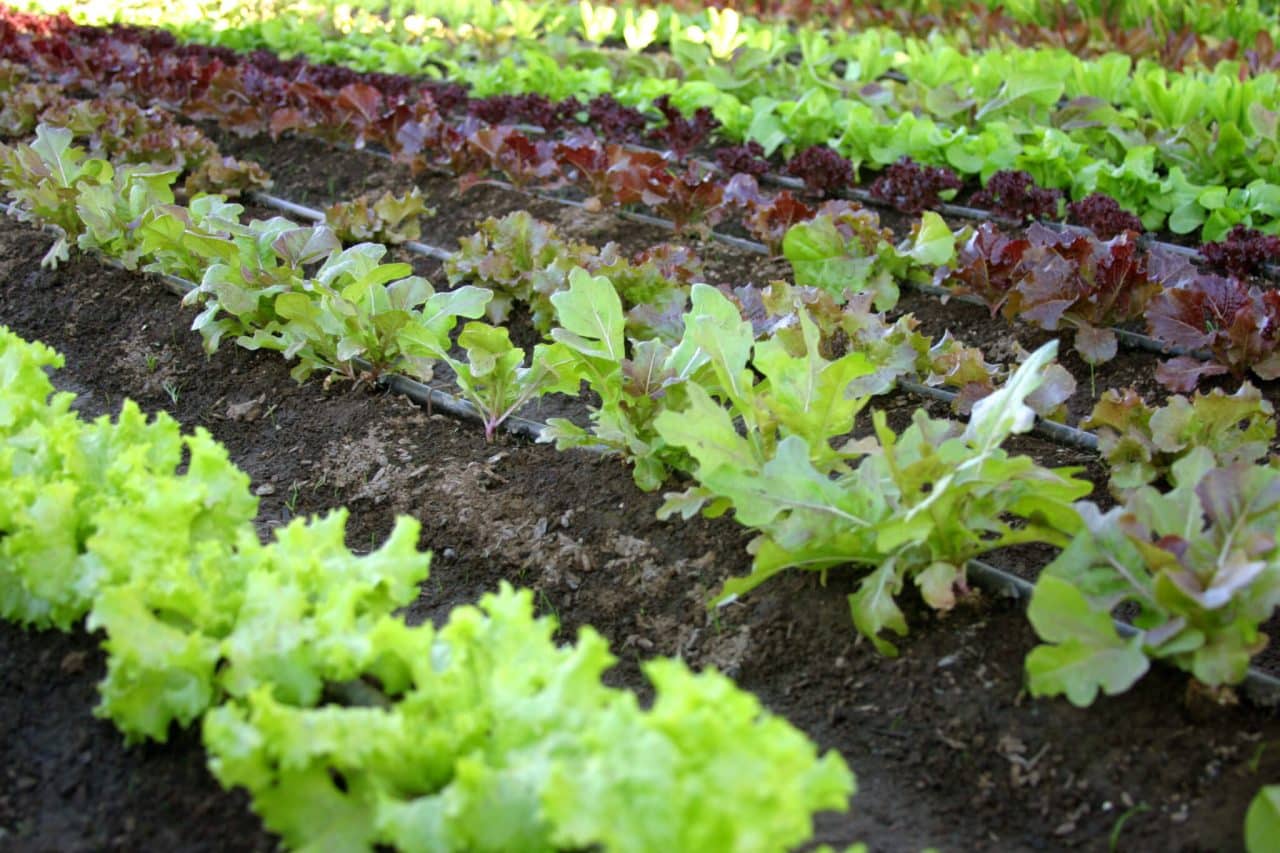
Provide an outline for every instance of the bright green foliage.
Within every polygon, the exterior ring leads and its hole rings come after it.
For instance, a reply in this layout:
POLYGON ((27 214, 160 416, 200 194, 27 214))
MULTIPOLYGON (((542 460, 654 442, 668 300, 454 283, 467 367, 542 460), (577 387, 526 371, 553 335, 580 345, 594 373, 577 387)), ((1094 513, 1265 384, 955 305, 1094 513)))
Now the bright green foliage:
POLYGON ((548 393, 577 393, 580 377, 572 370, 570 356, 559 346, 542 344, 536 345, 530 365, 525 365, 525 349, 513 345, 507 328, 479 322, 468 322, 456 341, 466 351, 466 360, 454 358, 441 348, 429 349, 453 369, 456 381, 464 397, 474 405, 482 416, 487 441, 492 441, 499 426, 530 400, 548 393))
POLYGON ((1248 853, 1273 853, 1280 835, 1280 785, 1269 785, 1261 789, 1252 802, 1246 814, 1245 829, 1245 842, 1248 853))
MULTIPOLYGON (((627 356, 621 300, 610 280, 578 269, 571 274, 569 289, 552 296, 559 326, 551 331, 559 349, 570 357, 569 369, 585 380, 601 401, 592 412, 589 432, 565 419, 552 419, 540 440, 555 442, 558 449, 586 446, 605 447, 619 453, 634 463, 634 480, 644 490, 658 489, 672 468, 685 468, 688 456, 666 445, 652 425, 657 414, 683 401, 683 386, 699 375, 709 356, 694 343, 688 325, 681 341, 674 348, 657 339, 632 343, 631 354, 627 356)), ((695 286, 695 300, 710 288, 695 286)))
MULTIPOLYGON (((218 195, 204 195, 191 199, 189 206, 168 205, 160 206, 138 228, 138 238, 141 249, 150 259, 143 271, 173 275, 198 283, 209 266, 218 263, 229 263, 240 260, 241 253, 233 237, 248 236, 240 222, 243 207, 218 195)), ((331 249, 337 247, 330 232, 322 232, 330 235, 331 244, 319 257, 324 258, 331 249)), ((311 232, 317 229, 297 229, 311 232)))
MULTIPOLYGON (((191 225, 180 234, 166 233, 165 238, 177 237, 177 246, 195 256, 187 265, 203 269, 198 286, 184 298, 184 304, 205 306, 193 322, 192 328, 200 332, 207 352, 215 351, 225 335, 233 335, 244 338, 282 319, 276 311, 276 299, 282 295, 303 290, 304 275, 300 267, 287 263, 276 248, 277 242, 296 229, 294 224, 280 217, 253 221, 244 226, 237 223, 227 232, 210 234, 201 230, 192 216, 191 225)), ((224 206, 220 197, 213 197, 218 217, 233 213, 236 207, 224 206)), ((331 232, 321 242, 333 240, 331 232)))
POLYGON ((915 277, 927 277, 935 267, 944 265, 954 257, 955 237, 937 213, 925 212, 908 240, 896 248, 890 241, 891 233, 879 225, 878 217, 866 210, 853 208, 831 214, 824 214, 790 228, 783 241, 783 254, 792 265, 797 285, 819 287, 843 302, 847 293, 874 292, 876 310, 887 311, 896 305, 899 293, 898 282, 915 277))
MULTIPOLYGON (((694 308, 686 322, 694 342, 706 352, 715 383, 706 383, 707 391, 729 405, 728 419, 740 418, 746 428, 746 444, 759 459, 767 458, 786 435, 802 439, 813 462, 825 471, 834 467, 843 456, 830 448, 830 440, 851 432, 856 415, 866 403, 867 395, 852 393, 854 382, 872 374, 876 366, 861 352, 850 352, 833 361, 822 355, 819 328, 799 301, 792 306, 801 334, 788 340, 773 337, 755 343, 751 324, 742 320, 737 308, 716 290, 705 285, 694 287, 694 308), (758 383, 749 364, 764 377, 758 383)), ((695 398, 695 406, 703 406, 707 399, 705 393, 695 398)), ((672 430, 676 414, 665 419, 672 430)))
POLYGON ((751 850, 787 848, 808 837, 812 810, 843 807, 853 781, 836 755, 818 760, 812 745, 785 723, 764 713, 758 702, 715 673, 693 675, 679 662, 656 662, 645 668, 657 691, 653 709, 641 711, 632 695, 603 686, 599 678, 613 660, 602 638, 585 628, 575 646, 555 646, 553 620, 533 618, 531 594, 504 587, 475 606, 456 609, 438 633, 429 624, 410 629, 388 618, 373 629, 374 653, 394 701, 387 708, 297 707, 280 701, 264 688, 208 714, 204 731, 214 773, 225 784, 247 786, 264 821, 293 847, 364 849, 380 842, 406 851, 578 849, 602 843, 609 850, 697 849, 751 850))
POLYGON ((412 628, 391 613, 416 598, 430 559, 417 550, 418 523, 402 517, 381 549, 358 558, 345 547, 345 510, 319 520, 296 520, 262 545, 251 523, 256 505, 244 476, 205 432, 184 439, 168 417, 149 422, 128 402, 119 421, 84 424, 69 410, 71 395, 54 395, 43 367, 60 363, 57 354, 0 330, 0 520, 0 613, 27 623, 67 626, 89 609, 88 629, 104 629, 108 668, 97 713, 112 719, 130 739, 165 739, 173 721, 186 725, 201 717, 212 770, 225 785, 247 787, 266 824, 297 849, 362 850, 381 844, 405 850, 702 849, 753 851, 794 847, 809 838, 813 811, 845 808, 854 780, 838 754, 822 756, 804 736, 714 671, 695 676, 679 661, 653 661, 645 669, 656 691, 652 709, 642 711, 634 694, 602 685, 601 676, 614 661, 603 639, 586 627, 575 645, 556 645, 554 620, 533 618, 533 595, 504 586, 474 607, 458 607, 439 631, 429 623, 412 628), (340 704, 373 694, 366 704, 340 704))
POLYGON ((381 244, 363 243, 332 254, 311 279, 307 279, 299 289, 277 295, 273 309, 278 318, 239 341, 244 347, 280 350, 288 359, 298 358, 298 364, 290 373, 301 383, 317 368, 324 367, 355 377, 354 359, 362 359, 375 377, 386 371, 404 367, 422 377, 430 377, 429 356, 449 348, 449 336, 458 316, 480 317, 490 292, 469 286, 438 295, 424 278, 412 275, 409 263, 379 263, 387 248, 381 244))
POLYGON ((135 519, 147 518, 188 550, 223 538, 253 517, 257 503, 248 493, 248 479, 228 463, 225 452, 203 433, 181 438, 176 422, 164 414, 149 422, 131 401, 125 404, 116 423, 104 418, 85 425, 69 410, 70 395, 56 395, 48 405, 44 404, 52 390, 38 365, 58 363, 47 350, 23 343, 6 330, 0 333, 0 359, 5 381, 5 403, 0 409, 0 435, 5 439, 0 459, 5 484, 0 503, 0 616, 40 627, 53 626, 65 629, 85 614, 103 589, 124 579, 144 557, 127 542, 114 550, 107 544, 135 519), (185 449, 191 459, 186 473, 177 474, 185 449))
POLYGON ((747 435, 740 435, 728 413, 697 388, 690 388, 691 408, 658 417, 657 430, 669 443, 684 447, 698 463, 694 474, 700 485, 682 495, 669 495, 661 514, 691 514, 712 498, 711 513, 732 505, 738 521, 761 532, 751 547, 754 558, 751 575, 726 582, 720 601, 743 594, 788 567, 825 570, 848 563, 872 568, 850 600, 855 625, 887 654, 896 650, 881 634, 886 628, 905 635, 906 621, 893 599, 909 576, 930 604, 943 610, 954 605, 955 588, 963 588, 965 562, 989 550, 1021 542, 1064 544, 1079 524, 1071 502, 1089 491, 1089 484, 1072 478, 1070 469, 1047 470, 1023 456, 1011 457, 999 447, 1009 435, 1031 429, 1035 414, 1025 405, 1057 347, 1051 342, 1031 356, 1000 390, 976 403, 966 429, 917 413, 914 424, 898 437, 887 428, 882 412, 874 415, 878 441, 858 443, 847 450, 848 455, 865 454, 856 468, 815 466, 814 446, 800 435, 788 435, 770 447, 746 417, 747 435))
POLYGON ((1045 575, 1038 582, 1029 610, 1029 617, 1043 639, 1053 644, 1039 647, 1026 659, 1032 692, 1040 695, 1062 693, 1075 705, 1083 707, 1092 703, 1100 689, 1111 695, 1123 692, 1148 671, 1149 663, 1142 649, 1142 637, 1124 638, 1117 633, 1109 613, 1094 607, 1077 587, 1057 576, 1045 575))
POLYGON ((75 205, 84 229, 76 242, 82 250, 98 250, 121 261, 127 269, 136 269, 142 252, 136 232, 136 225, 157 206, 174 202, 172 185, 179 173, 175 169, 139 165, 121 167, 108 183, 82 185, 75 205))
POLYGON ((188 207, 166 206, 157 207, 139 229, 142 249, 152 261, 144 269, 179 276, 200 284, 184 298, 184 304, 205 306, 193 322, 193 328, 202 334, 206 351, 214 352, 227 334, 249 342, 256 332, 283 321, 276 311, 276 299, 285 293, 320 295, 316 288, 309 286, 304 266, 322 261, 342 247, 331 229, 321 226, 300 228, 283 217, 241 223, 242 207, 219 196, 196 196, 188 207))
POLYGON ((659 487, 672 469, 690 470, 692 466, 685 440, 675 442, 658 424, 665 417, 673 434, 687 410, 726 422, 739 417, 747 427, 744 453, 767 454, 782 435, 802 435, 815 462, 828 470, 842 458, 829 444, 830 439, 848 433, 867 396, 853 393, 854 384, 874 374, 876 366, 863 353, 851 352, 832 362, 821 355, 821 332, 798 297, 789 308, 800 334, 792 338, 773 337, 756 343, 754 329, 728 297, 709 285, 695 284, 691 291, 692 307, 683 319, 683 335, 674 347, 657 340, 631 342, 628 357, 620 299, 607 279, 575 271, 568 291, 553 297, 562 327, 552 331, 556 341, 574 355, 574 368, 601 398, 589 432, 562 419, 553 420, 544 436, 561 447, 594 445, 615 450, 633 462, 636 483, 647 491, 659 487), (749 363, 765 378, 757 383, 749 363))
POLYGON ((1238 462, 1254 462, 1264 456, 1276 433, 1273 408, 1252 385, 1245 383, 1233 395, 1216 388, 1207 395, 1197 392, 1190 401, 1182 395, 1172 396, 1163 407, 1152 408, 1132 390, 1122 393, 1113 389, 1106 392, 1082 427, 1097 430, 1099 448, 1109 464, 1112 491, 1121 491, 1144 485, 1168 476, 1171 466, 1197 446, 1208 449, 1219 467, 1238 462))
POLYGON ((615 755, 598 755, 583 772, 559 773, 547 797, 546 810, 562 828, 554 838, 559 847, 583 847, 596 842, 616 851, 679 850, 760 850, 788 848, 810 833, 808 814, 818 808, 842 808, 852 779, 835 755, 829 753, 817 762, 812 748, 783 720, 767 715, 756 698, 735 688, 730 680, 711 670, 695 676, 682 661, 659 659, 643 666, 656 694, 652 709, 638 716, 629 707, 615 724, 597 725, 588 740, 594 747, 615 744, 615 755), (582 802, 599 803, 598 813, 581 807, 582 802), (757 822, 752 815, 769 816, 757 822))
POLYGON ((1042 573, 1031 608, 1032 625, 1049 644, 1035 648, 1025 661, 1032 692, 1037 695, 1065 694, 1076 705, 1090 704, 1099 688, 1111 694, 1124 690, 1146 671, 1146 658, 1164 658, 1209 685, 1232 684, 1243 680, 1251 656, 1265 647, 1268 638, 1258 630, 1280 602, 1280 549, 1275 538, 1280 522, 1280 470, 1243 463, 1217 467, 1212 451, 1198 446, 1173 464, 1169 478, 1175 487, 1164 495, 1148 485, 1129 492, 1123 505, 1103 514, 1090 502, 1079 505, 1085 528, 1042 573), (1138 606, 1137 637, 1125 642, 1108 622, 1111 612, 1124 601, 1138 606))
POLYGON ((42 266, 53 266, 69 257, 67 253, 68 243, 85 229, 75 207, 82 185, 93 186, 111 183, 114 171, 106 160, 87 157, 83 151, 72 146, 73 134, 69 130, 42 125, 36 128, 36 142, 14 146, 0 145, 0 181, 19 205, 20 215, 57 226, 64 234, 50 249, 42 260, 42 266))
POLYGON ((90 546, 107 559, 125 560, 131 548, 140 555, 127 582, 102 590, 89 617, 88 628, 106 628, 109 665, 96 714, 112 718, 127 736, 164 740, 171 718, 186 726, 225 696, 246 696, 266 684, 281 701, 304 705, 317 703, 324 682, 339 682, 354 677, 368 653, 370 628, 389 611, 410 602, 427 573, 428 559, 416 551, 418 524, 402 517, 381 550, 356 558, 344 545, 345 510, 316 521, 295 520, 264 547, 244 522, 226 538, 207 543, 171 538, 158 503, 135 518, 116 518, 117 526, 90 546))
POLYGON ((855 396, 867 396, 888 391, 902 375, 916 373, 931 384, 950 381, 950 377, 939 375, 949 369, 938 363, 945 355, 935 356, 930 350, 930 339, 917 331, 918 322, 910 315, 902 315, 892 323, 887 322, 885 314, 872 311, 873 293, 865 292, 851 296, 841 304, 828 292, 814 288, 794 287, 783 281, 774 281, 760 294, 766 318, 755 330, 758 336, 764 332, 781 341, 789 352, 803 352, 811 348, 805 342, 808 326, 799 321, 798 314, 805 313, 821 334, 821 348, 831 347, 842 338, 845 350, 863 354, 876 368, 875 372, 857 380, 851 389, 855 396))

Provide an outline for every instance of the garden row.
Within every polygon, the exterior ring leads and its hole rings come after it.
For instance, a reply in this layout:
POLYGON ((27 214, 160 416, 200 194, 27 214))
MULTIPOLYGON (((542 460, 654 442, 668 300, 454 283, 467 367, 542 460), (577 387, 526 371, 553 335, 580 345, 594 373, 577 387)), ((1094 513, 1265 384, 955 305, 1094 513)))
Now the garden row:
MULTIPOLYGON (((1166 110, 1160 118, 1139 118, 1140 127, 1103 102, 1115 100, 1132 78, 1127 64, 1090 69, 1088 85, 1052 128, 1034 117, 1058 102, 1061 84, 1027 85, 1027 92, 993 91, 971 97, 956 95, 952 116, 983 115, 974 127, 917 115, 919 98, 911 96, 899 115, 873 98, 866 102, 829 96, 823 87, 806 85, 800 102, 761 97, 741 100, 722 84, 694 81, 681 84, 639 71, 634 97, 621 86, 573 88, 572 94, 613 91, 625 104, 603 93, 586 106, 575 99, 548 101, 567 77, 560 61, 550 57, 537 62, 531 45, 519 63, 484 63, 476 68, 509 69, 508 78, 480 92, 504 93, 473 108, 488 121, 529 120, 548 130, 577 125, 585 117, 614 142, 627 141, 647 123, 646 112, 665 122, 657 132, 680 155, 706 139, 712 131, 747 148, 732 155, 744 163, 779 149, 818 161, 819 187, 844 190, 863 163, 880 170, 907 158, 987 180, 1000 171, 1023 170, 1045 187, 1067 189, 1078 201, 1097 191, 1109 194, 1152 229, 1166 224, 1178 234, 1201 230, 1207 239, 1219 239, 1237 224, 1274 231, 1280 200, 1270 172, 1275 147, 1266 126, 1277 80, 1274 74, 1241 83, 1227 70, 1206 81, 1190 77, 1166 80, 1158 67, 1132 79, 1149 80, 1133 98, 1166 110), (1211 125, 1196 125, 1197 105, 1214 114, 1211 125), (546 85, 519 79, 532 75, 546 85), (654 104, 672 106, 659 114, 654 104)), ((147 68, 150 49, 165 43, 152 31, 83 32, 67 20, 9 15, 6 56, 40 67, 53 51, 60 66, 70 50, 77 68, 101 81, 153 83, 156 96, 179 100, 186 90, 208 86, 210 79, 190 79, 191 69, 168 68, 168 76, 147 68)), ((427 95, 445 113, 465 103, 465 90, 456 85, 373 73, 360 81, 379 89, 390 105, 427 95)), ((296 63, 277 64, 273 57, 186 45, 179 53, 294 76, 305 70, 296 63)), ((387 68, 385 39, 365 38, 363 67, 387 68)), ((994 54, 991 81, 1036 80, 1035 75, 1012 67, 994 54)), ((333 65, 312 71, 311 83, 353 82, 333 65)), ((276 94, 302 107, 309 91, 305 87, 276 94)), ((235 39, 242 29, 207 33, 214 40, 235 39)), ((929 91, 951 91, 939 80, 921 79, 929 91)), ((957 53, 954 68, 967 69, 970 60, 957 53)), ((363 41, 354 33, 338 43, 359 46, 363 41)), ((297 125, 279 116, 276 132, 297 125)))
MULTIPOLYGON (((438 151, 469 186, 495 167, 521 184, 577 180, 598 206, 643 201, 675 217, 675 226, 705 225, 739 209, 751 229, 788 254, 800 271, 797 281, 841 292, 845 287, 876 286, 882 307, 896 299, 895 279, 917 275, 922 263, 943 268, 935 276, 979 293, 992 307, 1050 328, 1075 327, 1080 351, 1093 364, 1115 355, 1115 335, 1100 328, 1144 316, 1164 345, 1212 352, 1219 364, 1206 364, 1185 356, 1174 360, 1160 374, 1169 387, 1190 391, 1201 376, 1253 367, 1261 377, 1271 376, 1268 328, 1276 324, 1273 296, 1232 280, 1198 275, 1186 263, 1148 262, 1137 252, 1132 235, 1120 235, 1105 243, 1081 235, 1031 231, 1031 239, 1009 239, 985 224, 966 242, 956 262, 951 254, 952 234, 940 221, 927 215, 915 224, 913 240, 901 251, 885 240, 876 218, 845 203, 811 207, 785 192, 763 195, 750 176, 740 174, 725 184, 706 174, 673 174, 661 157, 579 137, 555 145, 535 144, 511 127, 453 126, 428 111, 421 122, 406 118, 403 107, 382 109, 373 91, 353 83, 327 95, 312 85, 306 108, 253 101, 262 81, 222 80, 217 93, 206 92, 183 100, 188 112, 215 117, 244 133, 256 126, 326 127, 339 138, 378 139, 390 145, 411 137, 412 147, 398 153, 420 156, 438 151), (790 227, 817 215, 809 227, 790 227), (246 126, 246 108, 256 119, 246 126)), ((1223 262, 1239 272, 1257 268, 1266 251, 1247 240, 1210 247, 1223 262)), ((38 87, 24 87, 28 101, 18 113, 30 126, 46 93, 38 87)), ((133 80, 139 90, 146 80, 133 80)))
POLYGON ((648 712, 598 679, 613 660, 600 636, 585 630, 574 647, 553 645, 554 622, 533 617, 531 595, 506 587, 474 608, 458 608, 438 632, 429 625, 408 627, 391 612, 415 599, 430 559, 416 551, 418 522, 403 517, 380 550, 357 558, 343 544, 346 512, 291 524, 262 546, 251 523, 258 507, 243 476, 204 430, 184 438, 171 418, 148 420, 128 401, 115 421, 82 422, 70 408, 72 395, 56 394, 42 368, 60 363, 56 353, 0 330, 5 450, 3 617, 31 626, 68 628, 82 619, 104 633, 109 665, 97 713, 111 719, 131 739, 166 739, 171 724, 202 720, 211 766, 223 785, 247 787, 267 825, 298 848, 319 842, 351 850, 377 842, 407 850, 545 848, 605 844, 611 849, 649 850, 668 845, 744 849, 754 844, 785 847, 808 838, 813 810, 843 807, 853 780, 837 755, 820 761, 805 739, 714 672, 695 676, 675 661, 650 665, 657 698, 648 712), (361 683, 377 684, 371 708, 321 702, 325 686, 361 683), (611 768, 610 790, 629 791, 626 797, 598 797, 597 763, 611 768), (785 785, 763 788, 750 781, 761 775, 788 777, 785 785))

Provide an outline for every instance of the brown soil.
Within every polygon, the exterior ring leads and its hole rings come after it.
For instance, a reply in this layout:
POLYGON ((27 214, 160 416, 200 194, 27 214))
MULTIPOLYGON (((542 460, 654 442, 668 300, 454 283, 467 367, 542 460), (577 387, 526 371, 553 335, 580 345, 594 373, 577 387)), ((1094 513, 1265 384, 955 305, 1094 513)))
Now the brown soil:
MULTIPOLYGON (((1036 641, 1020 609, 1008 601, 973 599, 944 619, 912 605, 912 632, 895 660, 856 640, 845 600, 855 578, 835 571, 824 587, 814 575, 792 572, 709 618, 703 604, 724 577, 746 570, 748 535, 730 520, 658 523, 659 496, 639 493, 620 464, 504 438, 489 446, 477 430, 368 390, 293 384, 282 360, 230 347, 206 359, 186 313, 159 285, 81 257, 52 272, 38 267, 49 238, 11 222, 0 235, 0 321, 27 338, 44 340, 68 356, 56 382, 78 393, 85 416, 114 412, 127 395, 151 411, 167 410, 188 427, 207 426, 250 475, 261 498, 263 535, 295 514, 350 506, 349 541, 361 550, 380 542, 398 512, 423 520, 422 544, 437 554, 432 573, 409 617, 435 619, 504 579, 536 589, 540 606, 561 618, 565 638, 589 623, 609 638, 622 660, 610 678, 644 693, 638 662, 657 654, 680 654, 697 666, 716 665, 827 748, 840 750, 858 775, 860 790, 847 813, 820 816, 818 840, 841 843, 865 839, 876 850, 1104 848, 1115 834, 1122 849, 1221 850, 1240 848, 1243 813, 1256 788, 1280 776, 1279 726, 1266 711, 1245 706, 1209 709, 1184 701, 1185 676, 1159 669, 1128 694, 1081 712, 1060 701, 1030 701, 1023 692, 1022 659, 1036 641)), ((237 794, 221 793, 205 772, 198 737, 186 733, 169 743, 125 750, 113 729, 91 716, 91 684, 104 665, 93 636, 32 634, 2 627, 4 674, 0 722, 11 736, 0 740, 0 847, 19 850, 258 849, 272 846, 237 794)), ((308 179, 346 190, 392 184, 404 177, 379 173, 358 155, 332 156, 295 143, 270 149, 307 165, 293 177, 271 162, 282 193, 296 199, 308 179)), ((576 217, 488 187, 454 202, 444 184, 426 182, 439 209, 440 245, 469 230, 476 218, 526 205, 570 228, 576 217)), ((606 217, 573 225, 572 236, 641 245, 667 238, 606 217)), ((726 254, 719 274, 738 284, 760 263, 726 254)), ((1031 452, 1078 455, 1024 438, 1031 452)), ((901 396, 885 403, 904 415, 901 396)))

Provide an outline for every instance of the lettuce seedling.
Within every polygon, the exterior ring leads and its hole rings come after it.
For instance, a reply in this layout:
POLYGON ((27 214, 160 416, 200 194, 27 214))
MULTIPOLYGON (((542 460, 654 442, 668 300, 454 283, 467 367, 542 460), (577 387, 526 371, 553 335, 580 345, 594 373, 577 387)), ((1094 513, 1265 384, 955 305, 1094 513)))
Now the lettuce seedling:
POLYGON ((1213 452, 1199 446, 1171 466, 1172 489, 1164 494, 1147 485, 1129 493, 1124 504, 1104 513, 1089 501, 1078 505, 1084 528, 1040 575, 1028 614, 1044 644, 1033 650, 1025 660, 1030 689, 1034 695, 1064 695, 1076 706, 1091 705, 1100 690, 1110 695, 1125 691, 1147 671, 1149 659, 1165 659, 1207 685, 1235 684, 1244 679, 1250 658, 1265 646, 1268 638, 1259 629, 1280 603, 1280 550, 1276 532, 1280 524, 1280 469, 1242 463, 1216 467, 1213 452), (1111 613, 1122 604, 1136 606, 1135 635, 1123 638, 1111 621, 1111 613))

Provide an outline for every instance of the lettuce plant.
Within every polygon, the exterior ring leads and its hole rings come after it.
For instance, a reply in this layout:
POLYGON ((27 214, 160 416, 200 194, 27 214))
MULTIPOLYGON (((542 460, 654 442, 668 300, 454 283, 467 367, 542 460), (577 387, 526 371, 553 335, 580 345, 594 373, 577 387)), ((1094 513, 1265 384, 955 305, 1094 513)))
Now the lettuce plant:
POLYGON ((899 293, 898 280, 909 277, 925 277, 925 269, 949 263, 954 255, 955 237, 942 219, 928 211, 916 225, 911 236, 898 247, 891 242, 891 232, 881 227, 878 218, 871 212, 845 203, 788 229, 782 243, 783 254, 792 265, 797 284, 822 288, 838 298, 861 291, 873 291, 877 310, 890 310, 897 302, 899 293))
POLYGON ((358 373, 354 360, 361 358, 374 378, 397 368, 426 379, 431 375, 430 362, 449 349, 450 333, 459 317, 481 317, 492 294, 486 290, 469 286, 436 294, 426 279, 411 275, 411 266, 404 263, 379 263, 387 248, 381 244, 363 243, 332 254, 311 278, 305 279, 298 288, 275 296, 274 311, 278 318, 239 338, 239 344, 251 349, 264 348, 282 352, 286 358, 299 360, 291 375, 301 383, 317 368, 335 370, 354 380, 358 373))
POLYGON ((1196 448, 1209 449, 1218 467, 1240 462, 1255 462, 1265 455, 1276 433, 1273 407, 1256 388, 1246 382, 1233 395, 1216 388, 1207 395, 1197 391, 1191 399, 1178 395, 1172 396, 1163 406, 1151 407, 1132 388, 1122 392, 1112 388, 1106 392, 1080 427, 1095 430, 1098 436, 1099 450, 1107 460, 1112 492, 1119 492, 1151 483, 1169 475, 1172 465, 1196 448))
POLYGON ((416 185, 409 192, 399 195, 387 191, 376 197, 371 193, 346 202, 339 202, 324 208, 325 223, 343 243, 374 242, 388 244, 399 244, 419 239, 421 232, 421 219, 435 216, 435 210, 426 206, 416 185))
MULTIPOLYGON (((731 414, 692 385, 688 410, 660 414, 655 426, 666 441, 685 448, 697 463, 693 473, 698 485, 682 494, 670 494, 660 514, 718 513, 732 507, 738 522, 760 531, 750 547, 754 559, 750 575, 727 582, 717 600, 723 602, 748 592, 788 567, 825 571, 848 564, 867 569, 849 600, 855 626, 886 655, 897 650, 881 633, 907 634, 907 624, 894 599, 908 578, 918 586, 924 599, 938 609, 949 609, 965 586, 965 562, 990 550, 1025 541, 1064 545, 1080 524, 1071 502, 1089 491, 1089 483, 1073 478, 1074 469, 1046 470, 1026 456, 1011 456, 999 447, 1008 436, 1031 429, 1035 415, 1024 401, 1041 382, 1041 374, 1057 348, 1051 341, 1030 357, 1000 390, 976 403, 966 428, 917 413, 912 426, 899 436, 889 431, 882 412, 874 413, 876 440, 851 444, 842 453, 850 462, 815 464, 815 443, 827 424, 828 405, 803 416, 801 432, 781 431, 775 445, 765 441, 760 422, 744 418, 746 434, 740 434, 731 414)), ((800 388, 818 389, 811 381, 800 388)))
POLYGON ((1127 689, 1148 671, 1150 659, 1164 659, 1208 685, 1236 684, 1244 678, 1251 657, 1267 645, 1267 636, 1259 630, 1280 603, 1280 549, 1275 532, 1280 524, 1280 470, 1241 462, 1217 467, 1212 451, 1198 446, 1173 464, 1169 475, 1173 488, 1164 494, 1147 485, 1129 492, 1124 503, 1103 514, 1092 502, 1078 505, 1084 527, 1039 577, 1029 610, 1030 621, 1045 644, 1035 648, 1026 659, 1029 688, 1034 695, 1065 695, 1074 705, 1090 705, 1101 690, 1111 696, 1127 689), (1112 611, 1123 603, 1137 607, 1132 637, 1121 636, 1111 619, 1112 611))
POLYGON ((1168 360, 1157 369, 1157 379, 1171 391, 1184 392, 1193 390, 1202 378, 1230 373, 1242 378, 1249 370, 1266 381, 1280 377, 1280 291, 1249 286, 1237 279, 1208 275, 1200 275, 1163 290, 1152 304, 1146 318, 1152 334, 1164 343, 1190 350, 1207 350, 1212 356, 1211 361, 1184 354, 1168 360))

